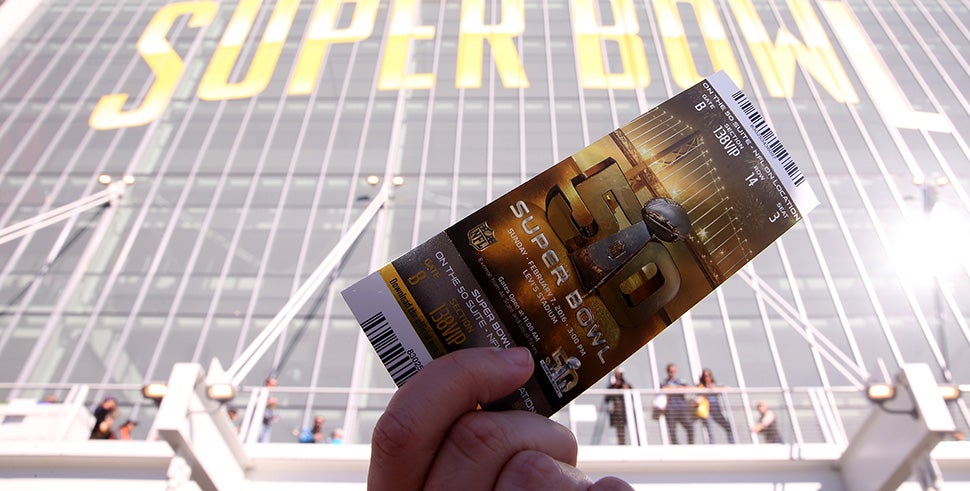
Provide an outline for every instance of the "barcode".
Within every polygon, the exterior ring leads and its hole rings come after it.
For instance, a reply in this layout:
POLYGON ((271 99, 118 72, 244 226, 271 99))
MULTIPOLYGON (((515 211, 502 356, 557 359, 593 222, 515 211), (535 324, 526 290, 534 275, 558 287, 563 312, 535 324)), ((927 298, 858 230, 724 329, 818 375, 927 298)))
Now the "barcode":
POLYGON ((412 376, 419 371, 404 348, 382 312, 379 312, 361 324, 362 329, 376 351, 379 358, 388 371, 396 385, 400 387, 412 376))
POLYGON ((740 106, 744 113, 749 119, 761 139, 774 156, 781 162, 784 170, 791 179, 795 186, 801 185, 805 180, 804 176, 793 159, 777 138, 772 130, 767 124, 754 105, 748 99, 742 91, 738 91, 733 94, 733 98, 740 106))

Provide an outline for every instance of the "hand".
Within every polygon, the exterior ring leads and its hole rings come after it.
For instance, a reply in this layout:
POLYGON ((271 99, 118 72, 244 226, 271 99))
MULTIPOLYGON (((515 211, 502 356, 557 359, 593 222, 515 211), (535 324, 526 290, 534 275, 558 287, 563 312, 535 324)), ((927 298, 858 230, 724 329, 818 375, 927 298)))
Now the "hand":
POLYGON ((410 380, 394 395, 374 429, 368 483, 369 489, 463 489, 467 490, 516 489, 607 490, 632 489, 629 485, 615 478, 605 478, 595 484, 576 467, 577 443, 572 433, 562 426, 544 417, 524 411, 493 412, 475 410, 478 405, 496 400, 515 391, 527 381, 534 367, 531 356, 525 348, 502 350, 490 348, 474 348, 461 350, 436 359, 410 380))

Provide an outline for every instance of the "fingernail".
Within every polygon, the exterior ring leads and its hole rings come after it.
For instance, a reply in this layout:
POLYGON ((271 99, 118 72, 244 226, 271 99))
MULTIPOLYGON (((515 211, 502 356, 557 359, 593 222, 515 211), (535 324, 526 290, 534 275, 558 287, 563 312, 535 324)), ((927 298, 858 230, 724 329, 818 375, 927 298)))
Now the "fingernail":
POLYGON ((515 348, 503 349, 498 354, 511 364, 524 367, 533 367, 533 362, 531 354, 527 348, 523 347, 513 347, 515 348))

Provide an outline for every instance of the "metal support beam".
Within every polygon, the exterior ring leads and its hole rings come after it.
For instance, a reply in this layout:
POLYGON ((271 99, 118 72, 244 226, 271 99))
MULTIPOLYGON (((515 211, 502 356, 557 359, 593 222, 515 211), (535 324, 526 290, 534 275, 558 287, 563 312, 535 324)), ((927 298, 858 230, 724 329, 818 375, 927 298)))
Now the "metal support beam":
POLYGON ((870 490, 895 490, 908 478, 919 465, 929 464, 929 454, 943 438, 955 431, 955 424, 940 393, 929 364, 908 364, 903 366, 895 381, 895 397, 874 408, 860 430, 855 434, 839 461, 843 479, 846 489, 865 491, 870 490))
POLYGON ((105 204, 113 204, 123 197, 126 184, 120 181, 111 184, 103 190, 93 195, 85 197, 34 217, 0 229, 0 245, 48 226, 78 215, 86 211, 105 204))
MULTIPOLYGON (((103 205, 109 208, 100 216, 91 236, 70 275, 60 291, 58 300, 25 361, 22 365, 16 380, 17 384, 23 384, 33 376, 38 376, 33 372, 53 369, 56 360, 51 360, 49 340, 57 335, 63 327, 62 316, 68 303, 76 299, 76 291, 85 275, 89 272, 89 264, 102 247, 102 241, 110 229, 111 224, 118 210, 117 204, 123 197, 127 186, 131 181, 118 181, 110 184, 102 191, 0 230, 0 244, 34 232, 43 228, 77 216, 89 210, 103 205)), ((41 275, 47 272, 64 249, 63 242, 68 236, 66 229, 61 235, 41 271, 41 275)), ((21 390, 15 389, 7 396, 11 399, 19 397, 21 390)), ((39 282, 35 281, 29 286, 36 289, 39 282)), ((71 228, 74 223, 68 222, 67 229, 71 228)))
POLYGON ((7 0, 4 2, 0 2, 0 57, 9 49, 8 44, 21 29, 35 14, 38 8, 45 3, 34 0, 7 0))
POLYGON ((860 389, 864 388, 865 382, 870 376, 865 367, 856 364, 854 360, 830 340, 807 320, 801 319, 797 310, 792 306, 764 280, 747 269, 742 269, 737 272, 737 276, 746 282, 755 294, 778 313, 786 322, 814 348, 818 350, 819 354, 831 362, 833 367, 860 389))
POLYGON ((239 386, 258 361, 285 330, 291 321, 339 264, 373 218, 390 198, 391 184, 385 184, 358 218, 344 234, 328 255, 306 281, 240 356, 225 372, 234 386, 239 386))
POLYGON ((245 471, 249 464, 248 457, 227 415, 220 404, 207 398, 205 394, 207 387, 202 366, 192 363, 176 363, 168 383, 168 391, 162 400, 153 428, 172 448, 176 457, 170 464, 170 478, 177 484, 184 479, 184 473, 179 471, 187 464, 191 471, 191 478, 202 490, 211 491, 241 489, 245 479, 245 471))

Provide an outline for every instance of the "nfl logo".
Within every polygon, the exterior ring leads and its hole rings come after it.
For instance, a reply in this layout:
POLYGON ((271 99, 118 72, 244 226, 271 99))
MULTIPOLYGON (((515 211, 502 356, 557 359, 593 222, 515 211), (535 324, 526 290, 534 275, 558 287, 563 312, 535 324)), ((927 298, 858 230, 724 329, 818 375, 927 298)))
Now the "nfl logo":
POLYGON ((480 252, 486 249, 489 245, 494 244, 497 240, 493 229, 488 226, 487 222, 482 222, 482 223, 468 231, 467 236, 468 236, 470 245, 480 252))

